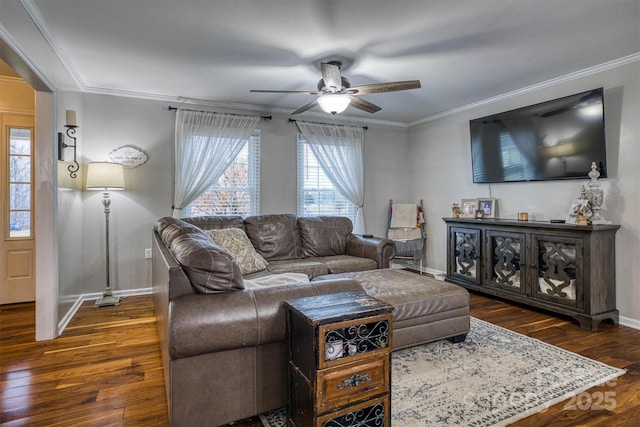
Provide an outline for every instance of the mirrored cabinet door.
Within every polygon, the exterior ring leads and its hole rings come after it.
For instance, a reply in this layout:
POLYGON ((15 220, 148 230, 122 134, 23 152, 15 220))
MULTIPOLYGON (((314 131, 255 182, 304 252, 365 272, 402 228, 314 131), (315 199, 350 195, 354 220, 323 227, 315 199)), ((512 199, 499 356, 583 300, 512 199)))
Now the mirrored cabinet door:
POLYGON ((533 237, 533 247, 536 259, 532 266, 536 269, 532 284, 532 292, 533 296, 573 307, 582 308, 582 287, 583 261, 582 257, 583 251, 581 239, 537 235, 533 237))
POLYGON ((509 291, 526 294, 527 290, 526 283, 526 234, 501 231, 488 230, 486 234, 487 238, 487 245, 486 250, 487 256, 490 256, 490 264, 487 270, 487 282, 492 286, 496 286, 509 291))
POLYGON ((481 239, 480 230, 454 227, 450 229, 450 236, 449 242, 454 245, 450 249, 449 255, 451 259, 449 264, 453 268, 448 274, 471 283, 481 284, 481 239))

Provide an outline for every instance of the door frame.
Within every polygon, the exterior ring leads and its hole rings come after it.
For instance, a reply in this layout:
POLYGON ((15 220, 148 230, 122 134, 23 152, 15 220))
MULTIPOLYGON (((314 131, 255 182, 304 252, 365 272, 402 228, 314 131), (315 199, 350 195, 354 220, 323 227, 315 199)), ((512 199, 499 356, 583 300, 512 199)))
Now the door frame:
POLYGON ((55 142, 55 119, 54 96, 53 92, 36 91, 36 135, 35 147, 36 156, 34 182, 35 186, 36 274, 36 341, 49 340, 58 336, 58 249, 56 231, 56 227, 58 211, 57 200, 57 156, 55 142))

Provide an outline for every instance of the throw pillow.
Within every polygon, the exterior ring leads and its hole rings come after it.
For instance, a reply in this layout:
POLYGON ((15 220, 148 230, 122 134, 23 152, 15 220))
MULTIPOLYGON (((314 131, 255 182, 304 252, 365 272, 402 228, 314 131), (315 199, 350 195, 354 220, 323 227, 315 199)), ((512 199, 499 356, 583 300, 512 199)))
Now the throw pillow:
POLYGON ((231 254, 236 260, 240 266, 243 275, 252 273, 266 269, 268 264, 264 258, 256 252, 245 232, 241 229, 237 228, 222 229, 204 230, 212 239, 216 244, 231 254))

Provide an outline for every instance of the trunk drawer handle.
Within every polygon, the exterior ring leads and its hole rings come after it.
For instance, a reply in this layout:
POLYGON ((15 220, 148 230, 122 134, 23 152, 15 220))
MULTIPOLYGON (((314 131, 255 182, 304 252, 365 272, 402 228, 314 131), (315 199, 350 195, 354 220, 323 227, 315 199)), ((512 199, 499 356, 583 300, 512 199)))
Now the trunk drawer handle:
POLYGON ((353 374, 350 378, 343 380, 342 383, 337 386, 339 390, 343 389, 347 387, 355 387, 359 386, 363 382, 371 381, 372 377, 366 373, 362 375, 357 374, 353 374))

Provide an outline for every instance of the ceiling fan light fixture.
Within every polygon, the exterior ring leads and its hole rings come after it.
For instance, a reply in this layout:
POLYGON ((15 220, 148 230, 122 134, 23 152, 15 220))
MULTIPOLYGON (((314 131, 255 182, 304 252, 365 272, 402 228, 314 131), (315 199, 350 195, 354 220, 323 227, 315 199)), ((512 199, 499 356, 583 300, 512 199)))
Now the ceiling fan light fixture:
POLYGON ((328 113, 333 114, 337 114, 343 112, 349 105, 351 100, 350 95, 346 94, 324 94, 319 96, 317 100, 322 110, 328 113))

